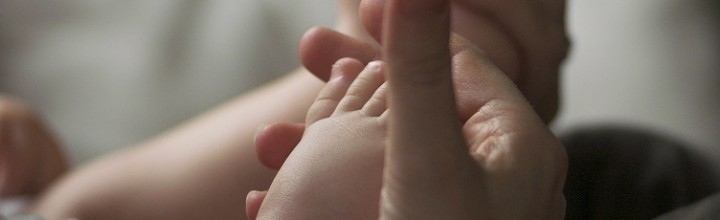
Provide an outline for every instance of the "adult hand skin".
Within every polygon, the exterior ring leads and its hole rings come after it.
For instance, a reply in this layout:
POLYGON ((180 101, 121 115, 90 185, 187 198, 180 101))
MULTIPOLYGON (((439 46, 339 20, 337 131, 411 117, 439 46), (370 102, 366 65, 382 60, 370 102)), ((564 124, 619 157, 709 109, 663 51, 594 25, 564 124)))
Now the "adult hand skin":
MULTIPOLYGON (((558 81, 560 65, 566 56, 569 48, 569 41, 565 29, 565 0, 533 0, 529 1, 517 0, 456 0, 449 3, 452 10, 451 29, 458 34, 450 38, 465 37, 492 60, 517 86, 546 124, 550 123, 555 116, 558 106, 558 81)), ((339 22, 339 28, 342 33, 325 28, 318 27, 308 30, 301 41, 299 53, 302 61, 306 68, 321 79, 328 80, 330 73, 330 68, 339 58, 351 57, 365 63, 382 58, 378 42, 382 40, 382 25, 386 0, 362 0, 359 6, 359 15, 363 25, 376 42, 365 37, 354 38, 345 34, 359 32, 354 28, 343 28, 353 26, 358 19, 352 19, 347 11, 358 8, 346 1, 341 1, 341 10, 346 12, 339 22)), ((285 134, 281 144, 272 134, 261 133, 256 139, 256 149, 260 159, 266 166, 278 169, 285 159, 302 137, 302 124, 279 123, 268 126, 265 130, 278 130, 285 134)), ((478 78, 473 71, 462 71, 455 74, 458 116, 465 123, 483 104, 475 98, 475 94, 482 89, 478 84, 460 83, 467 79, 478 78)))
MULTIPOLYGON (((450 36, 450 3, 446 0, 411 1, 407 0, 388 0, 384 17, 382 58, 387 62, 390 87, 389 145, 386 151, 380 215, 381 219, 560 219, 564 217, 565 202, 562 192, 567 166, 567 159, 563 147, 534 111, 511 80, 486 56, 468 41, 458 36, 450 36)), ((296 125, 281 124, 270 127, 257 138, 258 151, 279 151, 268 146, 275 130, 300 135, 299 129, 289 132, 296 125)), ((277 167, 282 163, 282 153, 265 153, 274 159, 263 160, 277 167)), ((258 207, 264 193, 253 193, 248 197, 258 207)))
POLYGON ((24 104, 6 96, 0 95, 0 196, 35 195, 68 169, 68 162, 58 142, 54 136, 45 126, 40 118, 24 104))
MULTIPOLYGON (((559 104, 558 98, 559 90, 558 83, 560 67, 568 52, 569 42, 565 28, 565 0, 455 0, 450 3, 452 10, 451 30, 479 47, 513 81, 545 122, 550 123, 555 117, 559 104)), ((325 28, 313 28, 307 32, 301 43, 300 54, 301 59, 306 68, 326 81, 330 74, 330 66, 337 60, 344 57, 351 57, 366 63, 381 56, 376 43, 364 39, 358 40, 325 28)), ((363 0, 360 5, 360 17, 369 34, 377 41, 381 41, 383 13, 386 0, 363 0)), ((461 106, 460 116, 466 120, 471 113, 461 106)))
MULTIPOLYGON (((450 2, 446 0, 387 0, 383 33, 383 59, 387 62, 390 87, 389 147, 386 151, 380 219, 563 219, 565 203, 562 192, 567 166, 567 160, 563 147, 504 73, 466 41, 460 38, 453 39, 449 49, 450 2), (458 122, 453 81, 459 87, 467 83, 477 87, 473 97, 480 105, 463 126, 458 122), (450 77, 473 76, 460 80, 450 77)), ((470 94, 458 94, 458 98, 470 94)))

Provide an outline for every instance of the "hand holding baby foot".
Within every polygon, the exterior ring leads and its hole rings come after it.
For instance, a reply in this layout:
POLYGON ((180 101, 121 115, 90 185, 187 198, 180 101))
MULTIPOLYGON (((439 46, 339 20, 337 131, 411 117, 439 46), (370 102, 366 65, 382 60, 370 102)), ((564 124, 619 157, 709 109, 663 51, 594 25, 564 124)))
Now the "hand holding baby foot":
MULTIPOLYGON (((450 3, 452 10, 452 31, 468 40, 486 53, 489 57, 517 86, 546 124, 552 121, 559 105, 558 98, 558 82, 560 66, 567 54, 569 42, 565 29, 565 0, 455 0, 450 3)), ((374 44, 351 38, 327 29, 315 28, 308 31, 301 43, 300 55, 304 65, 312 72, 322 79, 327 79, 330 71, 328 67, 336 60, 343 57, 353 57, 365 63, 380 56, 374 44)), ((380 41, 384 10, 387 0, 362 0, 360 8, 360 16, 365 27, 371 36, 380 41)), ((460 117, 466 119, 471 114, 465 100, 460 96, 460 117)), ((467 88, 472 91, 477 88, 467 88)))
MULTIPOLYGON (((564 199, 562 190, 567 164, 564 149, 528 104, 510 79, 486 57, 482 56, 468 41, 455 36, 449 48, 449 2, 441 0, 414 1, 389 0, 384 22, 383 57, 388 63, 390 109, 388 135, 389 145, 385 151, 379 217, 383 219, 561 219, 564 215, 564 199), (454 100, 458 97, 460 113, 469 115, 458 117, 454 100)), ((349 160, 351 155, 358 156, 366 162, 379 153, 349 153, 339 148, 315 148, 314 155, 330 152, 329 157, 302 158, 314 154, 309 150, 294 151, 283 167, 287 172, 280 172, 263 206, 267 213, 282 213, 263 217, 280 217, 301 216, 319 219, 348 218, 370 219, 378 216, 368 215, 376 206, 369 206, 370 202, 352 205, 348 198, 378 194, 371 187, 373 181, 359 182, 351 180, 373 180, 372 176, 361 176, 369 173, 379 175, 374 166, 357 166, 358 160, 349 160), (274 190, 279 192, 280 203, 270 197, 274 190), (318 189, 317 179, 326 184, 318 189), (349 167, 354 167, 354 172, 348 172, 349 167)), ((329 140, 338 139, 329 129, 324 132, 308 132, 304 134, 329 140)), ((316 110, 321 117, 309 116, 309 121, 340 121, 335 117, 324 118, 329 114, 316 110)), ((316 146, 342 146, 362 135, 350 135, 350 140, 342 143, 314 142, 316 146)), ((369 128, 361 123, 353 123, 355 129, 345 129, 352 134, 361 134, 369 128)), ((262 200, 262 196, 250 196, 249 199, 262 200)), ((360 140, 377 139, 380 135, 369 135, 375 138, 364 138, 360 140)), ((368 196, 358 201, 369 201, 368 196)))

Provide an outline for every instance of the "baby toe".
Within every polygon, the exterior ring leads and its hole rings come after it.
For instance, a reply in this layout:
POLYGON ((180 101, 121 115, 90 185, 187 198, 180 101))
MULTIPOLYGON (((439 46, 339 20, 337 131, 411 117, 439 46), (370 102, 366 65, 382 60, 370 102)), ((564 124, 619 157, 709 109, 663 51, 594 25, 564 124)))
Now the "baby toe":
POLYGON ((379 61, 372 61, 365 68, 350 86, 346 94, 339 103, 335 113, 336 114, 343 112, 354 111, 362 109, 371 98, 375 92, 385 81, 385 79, 382 73, 382 63, 379 61))
POLYGON ((309 109, 306 118, 306 124, 309 125, 317 121, 328 117, 335 111, 338 104, 345 95, 348 89, 363 68, 363 64, 355 59, 349 58, 344 58, 339 60, 333 65, 331 78, 326 85, 322 88, 314 102, 309 109))

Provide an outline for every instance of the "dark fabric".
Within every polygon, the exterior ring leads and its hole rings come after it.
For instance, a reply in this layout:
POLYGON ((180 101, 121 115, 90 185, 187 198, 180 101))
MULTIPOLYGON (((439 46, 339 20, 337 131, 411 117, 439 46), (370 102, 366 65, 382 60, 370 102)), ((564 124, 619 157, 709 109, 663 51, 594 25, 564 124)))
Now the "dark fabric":
POLYGON ((669 138, 638 129, 615 127, 606 127, 580 129, 561 137, 567 149, 569 160, 569 168, 565 191, 567 202, 567 210, 566 219, 651 219, 709 196, 718 190, 718 174, 706 159, 683 144, 669 138))
POLYGON ((658 220, 713 220, 720 219, 720 193, 716 193, 708 198, 702 200, 691 205, 672 211, 671 213, 665 214, 655 219, 658 220))

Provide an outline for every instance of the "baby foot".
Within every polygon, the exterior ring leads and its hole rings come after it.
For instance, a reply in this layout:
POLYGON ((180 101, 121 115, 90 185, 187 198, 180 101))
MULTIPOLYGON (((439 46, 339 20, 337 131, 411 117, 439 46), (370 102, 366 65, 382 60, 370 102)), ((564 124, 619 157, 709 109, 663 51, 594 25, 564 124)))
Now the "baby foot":
POLYGON ((285 162, 273 182, 261 206, 259 216, 264 219, 346 219, 349 215, 356 219, 377 219, 378 214, 377 210, 382 182, 383 159, 386 133, 385 113, 387 109, 385 97, 386 89, 383 73, 383 65, 378 61, 369 63, 363 70, 360 61, 352 59, 341 59, 335 64, 332 76, 328 83, 321 91, 308 112, 304 137, 285 162))
MULTIPOLYGON (((559 102, 559 73, 560 67, 567 54, 569 47, 569 41, 565 28, 565 0, 459 0, 451 2, 452 12, 452 31, 457 33, 452 44, 457 44, 460 38, 467 39, 483 51, 518 87, 546 123, 552 121, 556 113, 559 102)), ((308 31, 301 41, 300 56, 305 67, 322 79, 327 79, 330 64, 341 57, 352 57, 365 62, 375 59, 380 56, 376 45, 342 35, 326 29, 315 28, 308 31)), ((360 17, 367 32, 377 40, 381 39, 382 23, 386 0, 362 0, 360 7, 360 17)), ((459 100, 461 106, 472 105, 476 103, 469 103, 459 100)), ((468 88, 473 91, 481 88, 468 88)), ((467 114, 460 114, 465 119, 467 114)))

